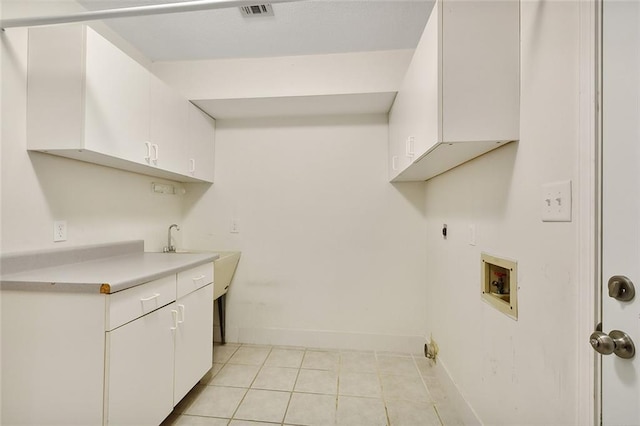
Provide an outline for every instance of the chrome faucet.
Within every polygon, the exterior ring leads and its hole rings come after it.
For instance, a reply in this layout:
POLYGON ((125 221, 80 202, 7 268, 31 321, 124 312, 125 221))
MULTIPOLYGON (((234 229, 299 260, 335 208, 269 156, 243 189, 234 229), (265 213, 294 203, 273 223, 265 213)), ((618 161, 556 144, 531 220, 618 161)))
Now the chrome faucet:
POLYGON ((163 252, 167 253, 171 252, 172 253, 176 251, 176 247, 172 244, 172 237, 171 232, 174 227, 178 232, 180 230, 178 225, 176 224, 171 224, 168 229, 168 233, 167 246, 163 248, 163 252))

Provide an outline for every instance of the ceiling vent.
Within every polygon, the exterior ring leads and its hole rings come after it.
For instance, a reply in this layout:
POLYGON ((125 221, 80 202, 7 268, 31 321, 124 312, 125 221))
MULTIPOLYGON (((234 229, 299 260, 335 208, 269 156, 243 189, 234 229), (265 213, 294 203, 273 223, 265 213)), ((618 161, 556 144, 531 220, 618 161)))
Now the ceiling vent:
POLYGON ((244 6, 240 7, 241 12, 244 17, 274 16, 273 10, 271 4, 257 4, 259 5, 244 6))

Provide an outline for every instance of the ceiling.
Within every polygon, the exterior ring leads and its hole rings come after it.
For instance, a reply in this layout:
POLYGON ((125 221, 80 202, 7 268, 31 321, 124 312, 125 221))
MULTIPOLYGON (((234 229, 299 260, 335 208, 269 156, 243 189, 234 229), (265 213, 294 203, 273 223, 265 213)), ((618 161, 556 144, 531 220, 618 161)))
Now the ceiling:
MULTIPOLYGON (((370 0, 306 0, 289 3, 272 4, 274 16, 244 17, 238 7, 224 9, 130 18, 111 19, 106 22, 110 27, 152 61, 172 61, 324 54, 415 48, 422 32, 433 3, 431 0, 396 0, 392 1, 370 0)), ((96 10, 166 3, 175 3, 188 0, 78 0, 87 10, 96 10)))

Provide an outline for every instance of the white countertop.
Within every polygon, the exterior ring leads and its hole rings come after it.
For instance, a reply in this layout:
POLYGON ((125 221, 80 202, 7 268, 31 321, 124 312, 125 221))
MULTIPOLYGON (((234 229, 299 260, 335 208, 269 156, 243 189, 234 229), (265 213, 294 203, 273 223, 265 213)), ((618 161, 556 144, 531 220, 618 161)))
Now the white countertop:
POLYGON ((0 276, 0 285, 3 290, 42 290, 76 292, 112 293, 142 284, 149 281, 213 261, 220 256, 215 253, 157 253, 138 252, 101 258, 93 260, 35 269, 0 276))

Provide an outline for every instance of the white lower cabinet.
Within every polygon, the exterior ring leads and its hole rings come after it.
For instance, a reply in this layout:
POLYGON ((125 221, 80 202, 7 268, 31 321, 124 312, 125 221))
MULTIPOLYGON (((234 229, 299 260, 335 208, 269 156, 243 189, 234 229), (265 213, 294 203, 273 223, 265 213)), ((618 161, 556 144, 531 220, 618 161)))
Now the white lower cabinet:
POLYGON ((205 375, 212 365, 213 339, 213 283, 181 298, 176 302, 178 315, 177 328, 175 332, 175 375, 173 399, 174 405, 180 401, 194 385, 198 381, 205 375))
POLYGON ((213 322, 213 263, 208 263, 110 294, 38 290, 2 290, 0 299, 1 355, 1 399, 0 424, 56 424, 89 426, 110 425, 159 425, 186 394, 212 368, 213 322))
POLYGON ((108 357, 106 364, 106 387, 108 391, 105 402, 106 424, 117 425, 159 425, 173 409, 174 351, 174 341, 175 303, 173 303, 106 333, 106 352, 108 357))
MULTIPOLYGON (((213 264, 207 264, 171 276, 174 302, 137 318, 117 328, 106 332, 105 395, 105 425, 159 425, 184 396, 207 372, 212 366, 213 334, 213 264), (185 281, 198 283, 189 292, 180 297, 179 287, 183 290, 185 281), (212 272, 204 275, 203 270, 212 272)), ((132 293, 130 297, 120 297, 120 304, 111 304, 112 308, 132 302, 144 309, 145 304, 163 299, 162 289, 166 287, 167 277, 124 291, 132 293)))

